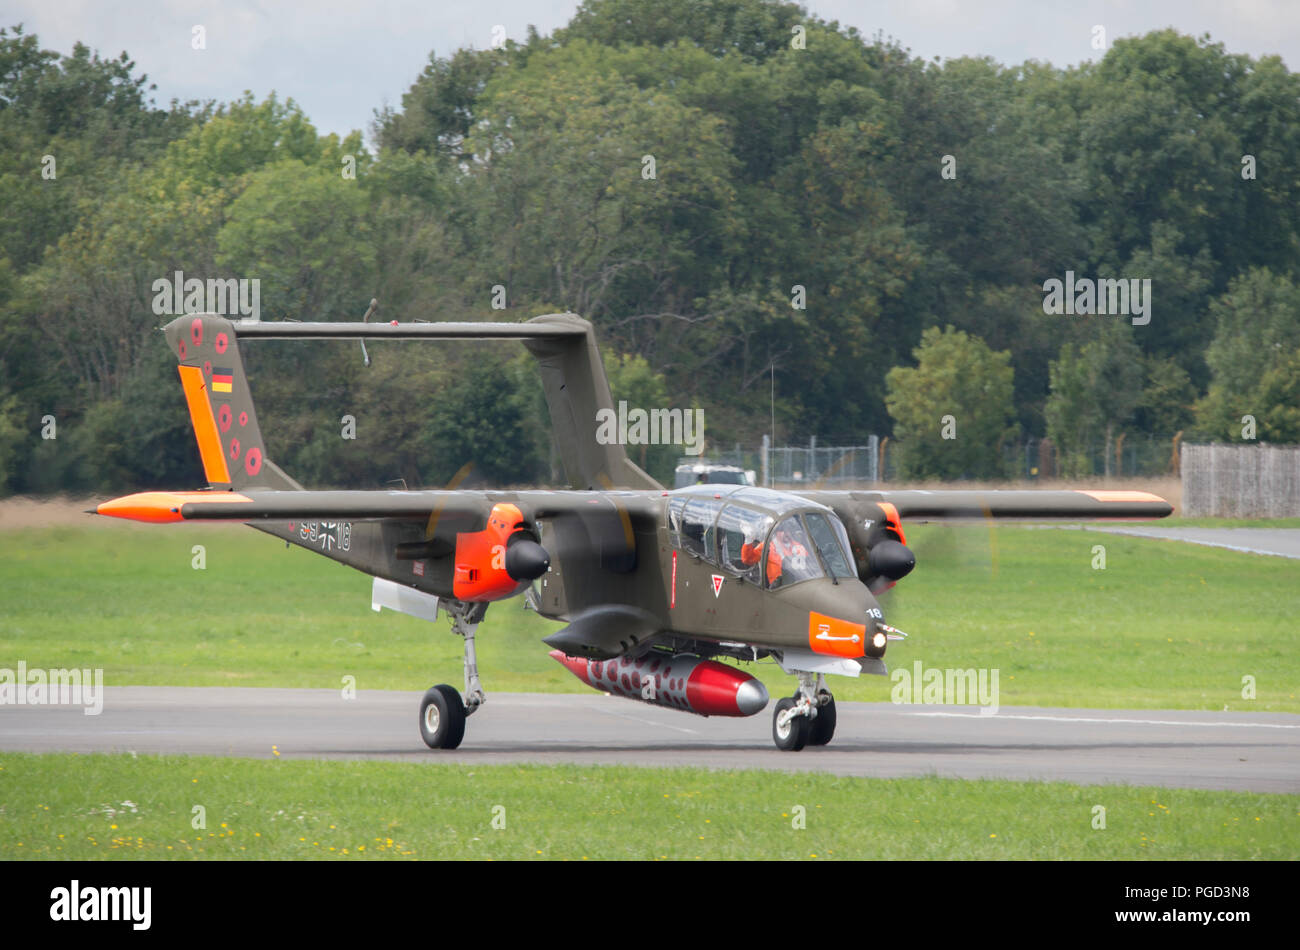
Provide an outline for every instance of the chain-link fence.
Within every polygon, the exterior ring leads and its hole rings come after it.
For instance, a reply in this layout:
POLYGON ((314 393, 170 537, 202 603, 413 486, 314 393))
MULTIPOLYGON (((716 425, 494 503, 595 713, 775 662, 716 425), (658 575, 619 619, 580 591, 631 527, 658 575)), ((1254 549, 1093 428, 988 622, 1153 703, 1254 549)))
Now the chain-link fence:
POLYGON ((770 475, 772 482, 780 484, 798 484, 819 483, 829 485, 851 482, 873 483, 879 480, 879 438, 871 435, 868 444, 855 446, 785 446, 776 448, 771 452, 770 475))
MULTIPOLYGON (((679 461, 733 465, 752 473, 756 484, 777 487, 852 487, 907 480, 901 464, 902 444, 872 435, 862 446, 818 446, 814 438, 806 445, 744 447, 737 443, 731 450, 710 452, 707 458, 683 458, 679 461)), ((1001 477, 1014 481, 1065 478, 1108 477, 1114 478, 1177 475, 1179 468, 1177 436, 1135 435, 1120 433, 1109 442, 1064 458, 1050 439, 1032 437, 1003 444, 998 450, 1002 463, 1001 477)))
POLYGON ((1050 439, 1030 438, 1003 447, 1002 454, 1006 476, 1015 479, 1103 476, 1113 477, 1140 476, 1148 477, 1177 473, 1179 464, 1176 436, 1136 435, 1121 433, 1108 444, 1097 444, 1071 458, 1064 458, 1050 439))

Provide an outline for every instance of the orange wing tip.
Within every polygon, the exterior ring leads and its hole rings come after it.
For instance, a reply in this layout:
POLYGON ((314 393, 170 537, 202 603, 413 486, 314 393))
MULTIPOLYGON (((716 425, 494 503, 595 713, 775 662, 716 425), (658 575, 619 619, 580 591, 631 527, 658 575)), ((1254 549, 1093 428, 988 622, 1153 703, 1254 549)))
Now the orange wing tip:
POLYGON ((174 523, 184 520, 181 511, 182 506, 192 502, 215 503, 235 503, 252 501, 247 496, 232 492, 215 492, 194 491, 190 492, 143 492, 117 498, 99 505, 94 511, 98 514, 149 523, 174 523))
POLYGON ((1111 490, 1087 490, 1081 492, 1099 502, 1152 502, 1168 504, 1166 499, 1151 493, 1139 491, 1111 490))

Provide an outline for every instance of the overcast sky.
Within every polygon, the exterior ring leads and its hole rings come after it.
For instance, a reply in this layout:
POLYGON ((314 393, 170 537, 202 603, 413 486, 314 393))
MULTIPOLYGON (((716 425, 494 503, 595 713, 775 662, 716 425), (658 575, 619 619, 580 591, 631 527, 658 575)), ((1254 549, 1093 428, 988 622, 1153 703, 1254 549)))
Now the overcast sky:
MULTIPOLYGON (((250 89, 259 100, 272 91, 297 101, 320 131, 344 134, 353 128, 368 132, 373 110, 387 103, 400 108, 402 95, 423 69, 431 51, 443 56, 461 46, 488 47, 498 24, 509 38, 522 40, 530 23, 546 34, 569 21, 578 0, 478 0, 474 2, 412 2, 408 0, 192 0, 6 0, 3 25, 24 24, 26 32, 37 34, 43 47, 68 53, 78 39, 110 57, 125 50, 158 87, 155 96, 161 106, 172 98, 229 100, 250 89), (206 50, 191 49, 193 26, 206 28, 206 50)), ((1291 70, 1300 62, 1300 3, 1295 0, 895 0, 889 3, 846 0, 820 0, 803 4, 819 17, 855 27, 868 37, 881 30, 924 58, 988 55, 1007 65, 1035 59, 1066 66, 1100 55, 1091 46, 1095 24, 1104 26, 1107 40, 1171 26, 1195 37, 1207 32, 1229 50, 1257 56, 1279 54, 1291 70)))

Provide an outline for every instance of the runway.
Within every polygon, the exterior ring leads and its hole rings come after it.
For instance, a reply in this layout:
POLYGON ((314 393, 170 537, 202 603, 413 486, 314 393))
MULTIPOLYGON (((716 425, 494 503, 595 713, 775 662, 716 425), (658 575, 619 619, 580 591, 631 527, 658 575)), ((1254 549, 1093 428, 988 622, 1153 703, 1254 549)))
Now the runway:
POLYGON ((1300 529, 1258 528, 1202 528, 1178 526, 1168 527, 1156 526, 1126 527, 1096 525, 1090 524, 1087 530, 1166 540, 1176 540, 1242 552, 1300 559, 1300 529))
POLYGON ((771 741, 771 707, 749 719, 702 718, 610 696, 566 694, 489 694, 489 703, 469 718, 464 744, 457 751, 431 751, 422 744, 417 727, 418 692, 364 691, 347 700, 336 690, 229 688, 107 687, 102 713, 88 717, 79 706, 0 705, 0 750, 35 752, 122 752, 300 758, 373 759, 475 765, 513 762, 768 769, 882 777, 928 776, 1061 781, 1300 793, 1300 714, 1144 710, 1132 711, 1003 707, 995 716, 980 716, 978 707, 839 703, 837 733, 831 745, 788 754, 776 750, 771 741))

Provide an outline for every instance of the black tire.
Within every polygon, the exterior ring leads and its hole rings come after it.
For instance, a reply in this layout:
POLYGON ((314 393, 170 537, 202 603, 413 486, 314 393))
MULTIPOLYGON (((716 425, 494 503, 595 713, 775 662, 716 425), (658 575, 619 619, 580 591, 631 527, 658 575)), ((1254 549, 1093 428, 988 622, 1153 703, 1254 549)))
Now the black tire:
POLYGON ((835 702, 832 695, 827 704, 818 707, 818 716, 812 720, 808 741, 808 745, 823 746, 829 743, 833 737, 835 731, 837 718, 835 702))
POLYGON ((789 696, 778 701, 774 710, 772 731, 774 743, 781 751, 799 751, 803 749, 808 739, 810 723, 809 718, 802 716, 797 716, 791 719, 786 727, 784 736, 778 726, 779 717, 782 712, 795 706, 795 700, 789 696))
POLYGON ((419 724, 422 740, 432 749, 456 749, 464 738, 466 718, 465 708, 460 695, 452 686, 441 684, 428 689, 420 704, 419 724))

